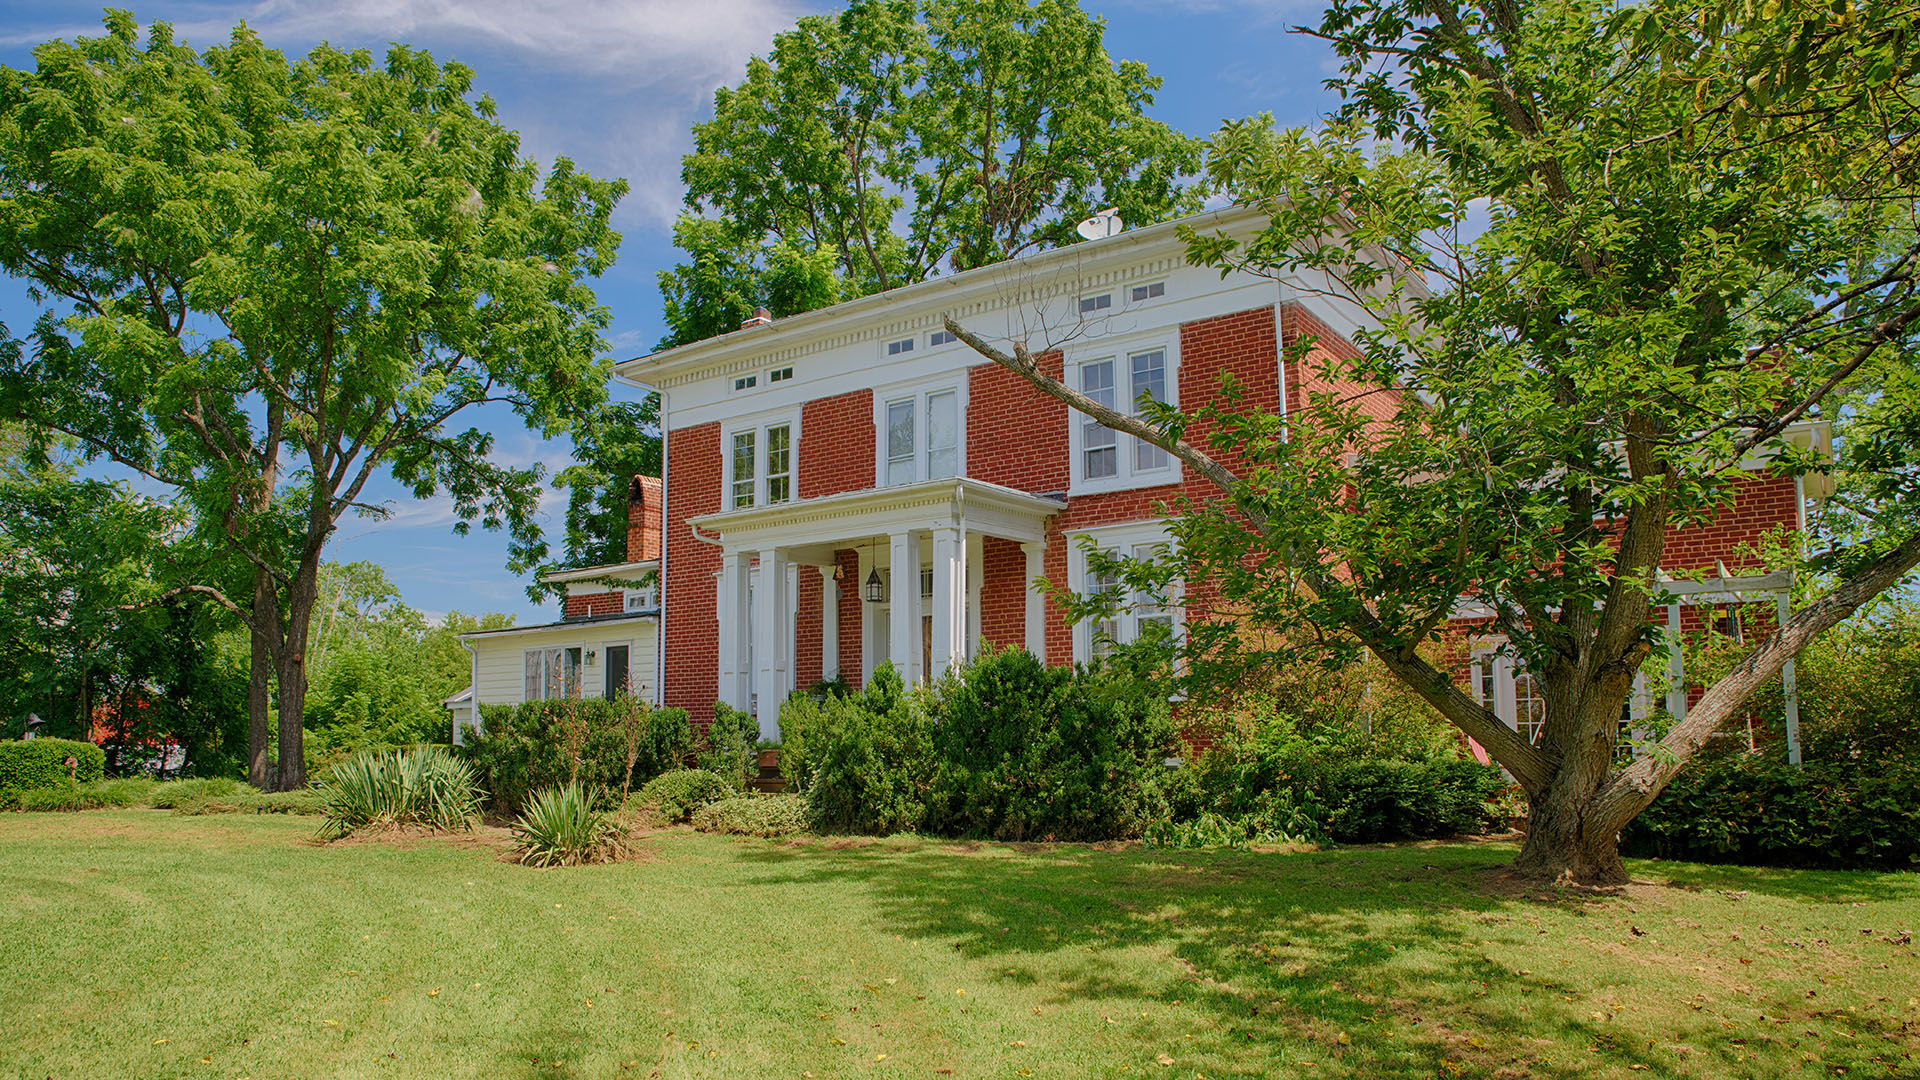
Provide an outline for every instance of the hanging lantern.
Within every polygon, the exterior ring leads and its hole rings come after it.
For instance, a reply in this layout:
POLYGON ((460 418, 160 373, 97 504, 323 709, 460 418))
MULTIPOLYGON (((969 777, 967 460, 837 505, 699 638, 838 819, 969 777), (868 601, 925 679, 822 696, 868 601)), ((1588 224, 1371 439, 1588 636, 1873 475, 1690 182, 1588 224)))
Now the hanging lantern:
POLYGON ((868 602, 877 603, 883 602, 885 598, 883 582, 876 568, 871 570, 865 582, 865 598, 868 602))

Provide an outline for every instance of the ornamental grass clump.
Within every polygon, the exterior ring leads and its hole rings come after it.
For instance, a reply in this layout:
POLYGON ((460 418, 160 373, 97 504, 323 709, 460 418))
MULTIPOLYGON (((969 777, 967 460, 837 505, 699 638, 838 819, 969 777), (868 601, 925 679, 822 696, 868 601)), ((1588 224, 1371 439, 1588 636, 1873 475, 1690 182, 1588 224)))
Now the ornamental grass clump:
POLYGON ((590 791, 576 781, 537 792, 512 828, 522 864, 541 868, 611 862, 626 854, 628 846, 625 832, 612 816, 598 808, 590 791))
POLYGON ((482 792, 470 767, 443 747, 423 744, 404 751, 364 751, 336 765, 320 788, 325 823, 320 834, 326 839, 339 839, 366 828, 415 827, 448 832, 470 830, 479 817, 482 792))

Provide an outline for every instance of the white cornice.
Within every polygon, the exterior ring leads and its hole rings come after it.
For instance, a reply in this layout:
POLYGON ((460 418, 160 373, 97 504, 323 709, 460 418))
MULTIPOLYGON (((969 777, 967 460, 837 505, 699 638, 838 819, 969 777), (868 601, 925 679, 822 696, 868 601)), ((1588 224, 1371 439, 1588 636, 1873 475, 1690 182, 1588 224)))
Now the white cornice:
POLYGON ((964 319, 1006 306, 1010 285, 1017 291, 1021 279, 1045 275, 1078 263, 1077 286, 1093 289, 1170 271, 1185 264, 1185 249, 1177 237, 1179 228, 1229 228, 1261 219, 1259 212, 1241 207, 1229 207, 1122 232, 1114 237, 1070 245, 860 298, 619 363, 614 369, 621 377, 665 389, 701 379, 730 375, 781 363, 827 349, 932 329, 942 313, 964 319))

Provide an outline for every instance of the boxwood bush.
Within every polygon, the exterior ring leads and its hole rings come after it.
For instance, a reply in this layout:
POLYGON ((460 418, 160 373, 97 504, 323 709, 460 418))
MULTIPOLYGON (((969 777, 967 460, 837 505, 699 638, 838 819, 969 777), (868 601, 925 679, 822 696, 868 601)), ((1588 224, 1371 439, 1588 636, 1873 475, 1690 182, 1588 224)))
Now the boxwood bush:
POLYGON ((880 665, 862 694, 827 698, 810 717, 813 727, 804 733, 805 791, 812 822, 817 831, 884 835, 921 829, 926 810, 926 798, 934 767, 931 717, 922 694, 908 690, 889 661, 880 665))
POLYGON ((1797 867, 1912 869, 1920 865, 1920 764, 1901 759, 1811 762, 1797 768, 1779 760, 1742 754, 1691 763, 1622 833, 1622 848, 1629 854, 1704 861, 1797 867))
POLYGON ((0 742, 0 794, 53 787, 65 784, 84 784, 101 779, 104 773, 105 755, 101 748, 86 742, 55 738, 34 739, 0 742), (71 775, 64 761, 72 756, 78 764, 71 775))
POLYGON ((1138 837, 1149 823, 1166 817, 1165 760, 1176 752, 1177 738, 1166 700, 1155 692, 1160 684, 1123 667, 1082 670, 1046 666, 1024 650, 1006 649, 985 654, 938 685, 931 708, 938 719, 931 736, 935 767, 927 799, 925 830, 936 834, 1014 840, 1093 840, 1138 837))
POLYGON ((737 795, 740 790, 720 775, 704 769, 680 769, 664 773, 650 781, 640 790, 636 800, 641 807, 672 823, 684 823, 699 809, 709 803, 737 795))

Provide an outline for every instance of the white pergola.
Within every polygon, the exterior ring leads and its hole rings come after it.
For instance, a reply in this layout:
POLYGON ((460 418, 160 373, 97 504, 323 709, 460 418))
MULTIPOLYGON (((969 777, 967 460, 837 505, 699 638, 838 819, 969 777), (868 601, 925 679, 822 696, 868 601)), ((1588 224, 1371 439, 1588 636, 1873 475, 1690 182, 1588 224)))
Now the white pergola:
POLYGON ((719 582, 719 699, 736 708, 755 710, 763 738, 778 738, 778 708, 794 684, 794 613, 786 582, 790 566, 813 566, 822 574, 822 674, 837 673, 839 589, 863 584, 834 580, 837 550, 865 550, 860 577, 879 572, 881 550, 893 585, 888 591, 887 641, 877 644, 868 633, 869 654, 886 653, 908 683, 936 679, 965 659, 978 629, 981 537, 994 536, 1021 544, 1025 559, 1026 602, 1024 636, 1027 649, 1045 660, 1044 597, 1030 583, 1043 575, 1046 523, 1065 506, 1063 501, 966 478, 946 478, 707 514, 688 519, 695 532, 724 551, 719 582), (923 666, 921 572, 931 568, 931 640, 923 666), (748 587, 756 568, 763 588, 748 587))
MULTIPOLYGON (((1771 598, 1776 604, 1777 625, 1784 626, 1790 615, 1789 601, 1794 574, 1790 570, 1755 576, 1728 576, 1722 566, 1720 576, 1696 581, 1661 581, 1658 588, 1673 599, 1666 605, 1670 643, 1667 705, 1669 714, 1677 721, 1686 717, 1687 701, 1684 664, 1679 646, 1682 608, 1688 606, 1761 602, 1771 598)), ((1797 767, 1802 761, 1796 674, 1794 660, 1789 658, 1781 669, 1788 761, 1797 767)))

